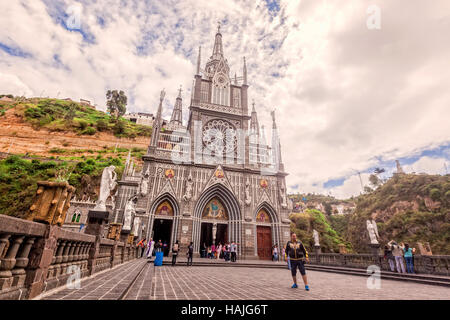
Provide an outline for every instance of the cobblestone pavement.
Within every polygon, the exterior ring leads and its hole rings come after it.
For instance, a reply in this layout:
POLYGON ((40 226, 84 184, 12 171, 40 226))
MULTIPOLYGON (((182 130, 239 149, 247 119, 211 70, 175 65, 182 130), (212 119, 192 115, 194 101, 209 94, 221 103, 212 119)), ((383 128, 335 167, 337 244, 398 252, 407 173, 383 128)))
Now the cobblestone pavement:
POLYGON ((416 283, 381 279, 381 289, 367 289, 367 277, 316 271, 307 271, 308 278, 311 290, 308 292, 304 290, 300 276, 298 275, 299 288, 295 289, 290 288, 292 281, 289 270, 261 268, 209 266, 194 266, 188 267, 184 265, 155 267, 152 263, 146 263, 146 259, 140 259, 82 281, 80 290, 64 289, 48 295, 42 299, 87 299, 91 300, 106 299, 117 299, 122 296, 130 284, 133 284, 124 299, 137 300, 170 300, 174 299, 193 300, 199 299, 206 300, 217 300, 266 299, 285 300, 296 299, 300 300, 313 299, 385 299, 389 300, 416 299, 450 299, 450 289, 446 287, 427 285, 416 283))
POLYGON ((82 280, 81 281, 80 289, 69 289, 65 287, 55 290, 53 294, 51 291, 48 295, 44 295, 41 299, 46 300, 117 300, 126 290, 141 270, 146 261, 143 259, 139 259, 124 264, 112 269, 82 280))
MULTIPOLYGON (((256 268, 255 269, 235 267, 194 267, 178 266, 174 267, 168 266, 156 267, 150 266, 155 269, 154 288, 150 299, 210 299, 214 300, 225 299, 237 300, 244 299, 264 299, 287 300, 296 299, 300 300, 309 299, 399 299, 450 299, 450 289, 445 287, 426 285, 415 283, 387 280, 381 280, 381 289, 367 289, 367 277, 337 274, 325 272, 311 271, 307 273, 311 290, 307 293, 302 285, 295 289, 290 288, 292 281, 289 270, 256 268)), ((298 274, 298 284, 303 283, 298 274)))

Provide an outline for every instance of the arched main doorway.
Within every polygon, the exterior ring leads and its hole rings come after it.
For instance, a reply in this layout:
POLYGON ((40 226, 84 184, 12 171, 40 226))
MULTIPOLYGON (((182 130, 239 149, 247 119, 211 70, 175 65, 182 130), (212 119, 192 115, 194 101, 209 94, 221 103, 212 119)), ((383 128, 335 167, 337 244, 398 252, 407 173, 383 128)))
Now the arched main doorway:
MULTIPOLYGON (((238 243, 242 243, 241 238, 241 215, 239 205, 232 192, 221 184, 216 184, 204 191, 195 205, 193 219, 193 239, 195 252, 200 252, 201 243, 208 241, 211 243, 226 242, 234 241, 238 243)), ((238 245, 238 253, 241 253, 241 246, 238 245)))
POLYGON ((255 253, 260 259, 265 260, 272 260, 272 250, 273 246, 277 245, 280 253, 280 226, 278 217, 275 211, 268 203, 264 202, 257 209, 255 213, 256 233, 255 235, 256 239, 256 244, 255 253))
POLYGON ((165 246, 164 255, 168 255, 173 244, 177 233, 179 221, 179 211, 177 201, 170 195, 163 195, 153 202, 150 211, 150 215, 148 231, 149 233, 147 237, 152 239, 157 243, 160 239, 165 246))
POLYGON ((200 244, 205 244, 206 248, 213 244, 217 246, 220 243, 224 244, 229 241, 228 236, 228 221, 229 219, 228 214, 224 206, 218 198, 216 197, 210 200, 203 210, 201 220, 201 225, 200 244))

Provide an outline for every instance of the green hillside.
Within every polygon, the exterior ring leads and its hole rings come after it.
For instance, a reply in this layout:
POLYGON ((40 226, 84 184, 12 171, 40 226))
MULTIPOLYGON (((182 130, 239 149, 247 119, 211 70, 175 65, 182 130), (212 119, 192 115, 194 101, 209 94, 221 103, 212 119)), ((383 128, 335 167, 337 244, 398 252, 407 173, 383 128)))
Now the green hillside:
MULTIPOLYGON (((116 166, 116 171, 119 179, 122 174, 124 166, 124 161, 119 158, 99 159, 91 158, 74 162, 52 160, 48 161, 41 161, 36 159, 30 160, 25 160, 18 156, 14 155, 0 161, 0 213, 17 217, 23 217, 28 210, 37 189, 36 182, 40 180, 49 181, 66 180, 73 186, 77 188, 77 193, 79 196, 84 192, 89 190, 82 190, 87 187, 82 183, 88 179, 94 189, 99 183, 99 179, 103 170, 107 166, 112 165, 116 166)), ((91 190, 93 197, 96 193, 91 190)))
POLYGON ((133 138, 139 136, 144 136, 149 137, 151 134, 151 127, 136 124, 123 118, 117 120, 109 115, 90 106, 71 101, 58 99, 49 99, 31 98, 29 99, 16 99, 10 103, 0 104, 0 116, 4 114, 8 109, 15 108, 15 114, 22 117, 36 129, 45 128, 51 131, 70 131, 82 135, 93 135, 98 132, 109 132, 119 137, 133 138))
POLYGON ((345 244, 348 251, 352 251, 351 244, 345 241, 333 228, 325 215, 318 210, 312 209, 308 209, 302 213, 292 213, 289 217, 292 222, 291 225, 291 231, 296 233, 298 237, 305 245, 309 250, 313 251, 314 242, 313 237, 313 229, 317 230, 319 234, 319 239, 322 250, 322 252, 339 252, 339 244, 345 244))
POLYGON ((375 219, 377 223, 382 245, 386 244, 389 240, 394 239, 399 242, 409 243, 414 246, 419 242, 429 242, 434 254, 450 254, 450 175, 445 176, 420 174, 403 174, 396 175, 374 191, 368 194, 364 194, 356 198, 357 204, 355 212, 348 217, 347 229, 343 228, 343 236, 352 243, 355 250, 359 252, 367 251, 368 236, 366 228, 366 220, 370 218, 372 214, 376 215, 375 219))

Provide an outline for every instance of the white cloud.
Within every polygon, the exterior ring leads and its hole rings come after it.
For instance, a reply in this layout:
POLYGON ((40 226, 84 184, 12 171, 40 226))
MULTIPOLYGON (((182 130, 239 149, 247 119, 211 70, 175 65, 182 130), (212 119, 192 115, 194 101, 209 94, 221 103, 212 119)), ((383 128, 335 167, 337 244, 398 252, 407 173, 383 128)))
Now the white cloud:
MULTIPOLYGON (((247 57, 249 80, 249 99, 255 99, 260 123, 270 128, 270 110, 275 107, 285 167, 290 174, 287 178, 287 186, 298 185, 301 192, 324 192, 322 185, 326 180, 352 176, 355 170, 363 171, 378 164, 377 155, 388 161, 407 156, 448 143, 450 136, 448 121, 450 115, 449 68, 450 44, 447 38, 450 33, 449 2, 445 0, 434 1, 432 6, 420 0, 412 0, 407 3, 383 0, 375 1, 381 8, 382 30, 368 30, 366 26, 367 8, 373 2, 356 0, 334 2, 310 0, 280 2, 280 10, 275 17, 268 10, 265 1, 245 2, 202 0, 152 2, 138 1, 119 2, 115 1, 81 2, 83 6, 82 29, 96 40, 91 43, 85 42, 81 33, 67 30, 58 22, 57 15, 75 1, 47 1, 1 1, 0 44, 19 48, 32 56, 27 58, 13 57, 0 49, 0 86, 2 93, 24 94, 38 96, 45 90, 44 95, 88 99, 104 107, 106 89, 123 89, 129 94, 129 110, 154 112, 158 103, 159 91, 164 87, 167 93, 164 116, 169 117, 180 83, 184 89, 184 119, 188 114, 188 107, 198 48, 202 45, 202 65, 211 53, 217 20, 221 20, 225 54, 230 64, 232 75, 241 73, 243 55, 247 57), (98 23, 99 16, 105 21, 103 25, 98 23)), ((336 193, 348 194, 359 191, 359 180, 353 178, 336 193)), ((270 130, 266 132, 270 142, 270 130)))

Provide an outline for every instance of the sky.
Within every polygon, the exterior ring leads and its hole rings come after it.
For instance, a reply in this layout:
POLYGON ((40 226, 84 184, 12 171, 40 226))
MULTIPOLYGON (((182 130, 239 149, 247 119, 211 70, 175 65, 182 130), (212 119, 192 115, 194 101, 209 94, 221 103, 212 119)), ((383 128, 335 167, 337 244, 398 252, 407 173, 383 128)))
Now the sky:
MULTIPOLYGON (((183 118, 187 119, 192 83, 196 68, 198 47, 202 45, 202 66, 211 54, 217 22, 221 22, 224 50, 232 75, 242 76, 243 56, 248 62, 249 102, 254 99, 260 124, 271 127, 270 111, 275 109, 289 192, 309 192, 330 194, 339 198, 346 198, 361 193, 360 172, 363 185, 367 185, 369 176, 377 166, 386 170, 382 177, 389 177, 395 169, 395 159, 399 160, 406 172, 445 174, 450 166, 450 40, 450 1, 390 0, 216 1, 212 0, 160 1, 99 1, 1 0, 0 5, 0 94, 86 99, 105 111, 105 94, 108 89, 123 89, 128 97, 128 111, 156 113, 160 91, 164 88, 166 92, 163 116, 169 119, 180 85, 183 89, 183 118)), ((266 134, 270 142, 270 129, 266 134)))

